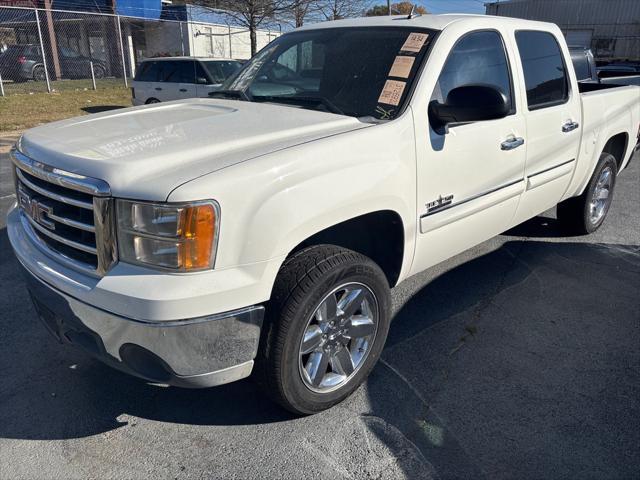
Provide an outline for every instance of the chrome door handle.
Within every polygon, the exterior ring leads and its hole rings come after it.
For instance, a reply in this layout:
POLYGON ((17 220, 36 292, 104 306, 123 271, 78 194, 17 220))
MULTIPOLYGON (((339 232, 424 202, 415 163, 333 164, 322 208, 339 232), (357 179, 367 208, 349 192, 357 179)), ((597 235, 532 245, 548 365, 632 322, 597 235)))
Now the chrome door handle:
POLYGON ((579 128, 579 123, 571 121, 566 122, 562 127, 562 132, 567 133, 579 128))
POLYGON ((501 143, 501 149, 504 150, 512 150, 521 146, 525 143, 524 139, 520 137, 511 137, 505 141, 501 143))

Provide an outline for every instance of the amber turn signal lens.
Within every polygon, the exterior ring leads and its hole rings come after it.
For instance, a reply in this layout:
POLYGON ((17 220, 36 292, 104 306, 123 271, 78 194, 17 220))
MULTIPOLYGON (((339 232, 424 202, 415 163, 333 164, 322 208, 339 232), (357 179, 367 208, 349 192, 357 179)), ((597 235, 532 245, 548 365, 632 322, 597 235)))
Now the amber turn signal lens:
POLYGON ((214 244, 216 221, 216 212, 212 204, 204 204, 190 207, 185 210, 183 233, 184 243, 182 265, 186 270, 207 268, 212 264, 212 251, 214 244))

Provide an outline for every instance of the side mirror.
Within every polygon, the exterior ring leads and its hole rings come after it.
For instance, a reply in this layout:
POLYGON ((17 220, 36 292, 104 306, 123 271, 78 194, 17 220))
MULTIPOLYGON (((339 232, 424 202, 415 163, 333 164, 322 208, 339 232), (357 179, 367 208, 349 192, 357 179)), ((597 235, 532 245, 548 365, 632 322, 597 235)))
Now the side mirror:
POLYGON ((205 85, 209 84, 209 80, 204 77, 196 77, 196 84, 205 85))
POLYGON ((492 86, 484 85, 465 85, 451 90, 447 96, 444 104, 434 100, 429 105, 428 111, 430 121, 434 129, 438 129, 454 123, 465 123, 504 118, 510 113, 510 107, 506 96, 498 89, 492 86))

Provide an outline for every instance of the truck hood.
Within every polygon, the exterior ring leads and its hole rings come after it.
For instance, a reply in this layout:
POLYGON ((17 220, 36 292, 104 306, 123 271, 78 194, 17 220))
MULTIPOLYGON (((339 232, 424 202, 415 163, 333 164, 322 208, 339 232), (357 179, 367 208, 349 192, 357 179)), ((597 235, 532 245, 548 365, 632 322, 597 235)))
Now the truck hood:
POLYGON ((181 101, 125 109, 56 122, 29 130, 22 137, 20 148, 24 154, 40 162, 66 171, 107 181, 114 196, 163 201, 175 187, 198 177, 265 154, 332 135, 370 126, 351 117, 272 104, 262 104, 230 100, 190 99, 181 101))

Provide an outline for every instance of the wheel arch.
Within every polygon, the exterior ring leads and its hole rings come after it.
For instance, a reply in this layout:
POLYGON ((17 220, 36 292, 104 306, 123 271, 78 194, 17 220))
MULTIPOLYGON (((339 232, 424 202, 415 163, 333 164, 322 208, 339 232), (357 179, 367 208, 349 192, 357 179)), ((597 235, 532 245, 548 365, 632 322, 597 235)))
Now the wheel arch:
POLYGON ((34 64, 31 68, 31 76, 33 77, 35 70, 40 67, 44 68, 44 64, 40 62, 41 63, 34 63, 34 64))
POLYGON ((608 153, 614 156, 616 160, 618 171, 619 171, 624 161, 628 145, 629 140, 629 136, 627 132, 621 132, 610 137, 605 144, 603 148, 602 153, 608 153))
POLYGON ((327 227, 302 240, 289 252, 288 257, 305 248, 316 245, 326 244, 333 245, 355 251, 371 259, 383 270, 391 288, 397 284, 402 268, 405 251, 405 232, 402 217, 395 210, 380 210, 363 214, 327 227))

